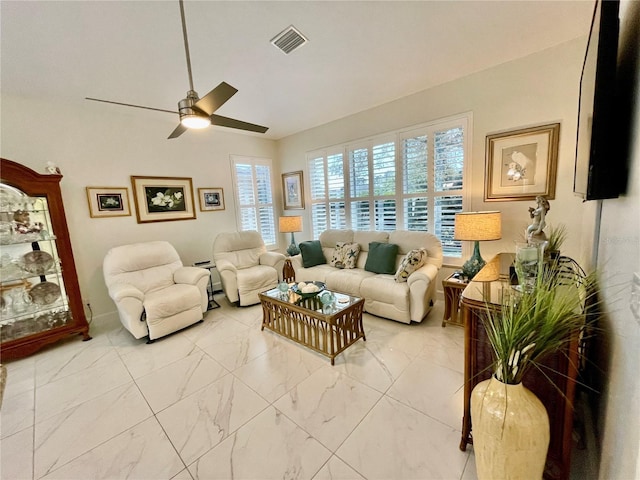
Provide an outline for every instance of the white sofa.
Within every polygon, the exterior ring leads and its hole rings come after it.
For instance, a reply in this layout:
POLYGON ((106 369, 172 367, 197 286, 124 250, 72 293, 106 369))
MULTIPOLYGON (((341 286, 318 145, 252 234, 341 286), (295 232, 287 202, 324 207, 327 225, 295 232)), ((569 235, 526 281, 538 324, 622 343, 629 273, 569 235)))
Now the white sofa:
POLYGON ((407 231, 381 232, 344 230, 325 230, 319 238, 324 256, 328 263, 305 268, 301 254, 291 257, 292 265, 295 271, 296 281, 323 281, 329 289, 361 297, 365 299, 364 310, 371 314, 405 323, 421 322, 432 308, 435 291, 437 274, 442 265, 443 257, 441 242, 436 236, 427 232, 407 231), (428 257, 425 264, 410 275, 406 282, 396 282, 393 274, 377 274, 365 270, 370 242, 392 243, 398 245, 398 254, 396 260, 396 270, 407 253, 414 249, 426 249, 428 257), (360 252, 354 269, 339 269, 329 264, 335 250, 336 242, 359 243, 360 252))

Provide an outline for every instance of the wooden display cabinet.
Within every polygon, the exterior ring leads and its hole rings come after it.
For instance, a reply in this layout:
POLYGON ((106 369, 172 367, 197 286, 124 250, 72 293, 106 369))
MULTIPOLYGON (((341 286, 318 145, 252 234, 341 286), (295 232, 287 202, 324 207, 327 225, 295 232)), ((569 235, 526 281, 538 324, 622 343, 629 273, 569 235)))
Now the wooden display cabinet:
POLYGON ((10 160, 0 159, 0 304, 1 311, 0 328, 0 361, 28 356, 47 345, 72 335, 81 334, 84 340, 91 339, 82 301, 60 189, 61 174, 42 175, 24 166, 10 160))

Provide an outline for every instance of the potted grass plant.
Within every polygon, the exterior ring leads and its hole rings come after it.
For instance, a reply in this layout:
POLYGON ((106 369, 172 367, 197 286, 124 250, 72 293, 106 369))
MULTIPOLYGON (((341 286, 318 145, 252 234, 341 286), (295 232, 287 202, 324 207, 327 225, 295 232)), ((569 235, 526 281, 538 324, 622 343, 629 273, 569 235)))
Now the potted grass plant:
POLYGON ((595 293, 595 275, 584 276, 577 272, 573 275, 555 275, 543 267, 541 261, 534 287, 525 291, 505 291, 500 310, 487 306, 483 319, 488 341, 493 352, 492 377, 476 386, 471 395, 471 412, 477 472, 479 480, 504 478, 541 479, 543 474, 549 441, 549 421, 546 409, 537 397, 522 384, 523 377, 549 354, 564 348, 579 334, 584 325, 584 308, 589 296, 595 293))
POLYGON ((546 251, 551 259, 556 261, 560 254, 560 250, 563 244, 566 239, 568 234, 566 225, 561 223, 556 225, 550 226, 548 238, 547 240, 546 251))

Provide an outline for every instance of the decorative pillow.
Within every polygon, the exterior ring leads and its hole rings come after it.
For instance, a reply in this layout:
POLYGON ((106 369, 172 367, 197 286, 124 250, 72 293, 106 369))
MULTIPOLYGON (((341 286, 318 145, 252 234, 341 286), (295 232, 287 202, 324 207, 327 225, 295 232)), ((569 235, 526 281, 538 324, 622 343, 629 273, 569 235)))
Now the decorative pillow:
POLYGON ((369 242, 369 251, 365 266, 365 270, 375 273, 386 274, 394 274, 396 269, 395 264, 398 253, 398 245, 378 242, 369 242))
POLYGON ((399 283, 407 281, 408 277, 415 271, 425 264, 427 259, 427 253, 426 249, 414 249, 407 253, 401 262, 398 269, 395 274, 395 281, 399 283))
POLYGON ((333 267, 351 269, 355 268, 360 249, 359 243, 353 243, 337 242, 330 264, 333 267))
POLYGON ((299 246, 301 252, 302 258, 303 267, 307 268, 322 264, 326 264, 326 260, 322 251, 321 244, 319 240, 315 240, 311 241, 305 241, 300 243, 299 246))

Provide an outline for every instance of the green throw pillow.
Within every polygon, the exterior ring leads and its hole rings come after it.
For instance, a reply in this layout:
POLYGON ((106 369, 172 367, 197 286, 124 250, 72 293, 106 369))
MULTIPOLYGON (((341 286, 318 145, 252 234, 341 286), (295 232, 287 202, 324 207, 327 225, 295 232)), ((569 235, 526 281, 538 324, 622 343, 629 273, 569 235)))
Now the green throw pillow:
POLYGON ((326 264, 326 260, 323 253, 320 241, 318 239, 313 241, 305 241, 300 243, 299 246, 301 252, 302 258, 303 267, 307 268, 322 264, 326 264))
POLYGON ((375 273, 384 274, 395 274, 396 270, 395 264, 398 253, 398 245, 378 242, 369 242, 369 250, 365 266, 365 270, 375 273))

